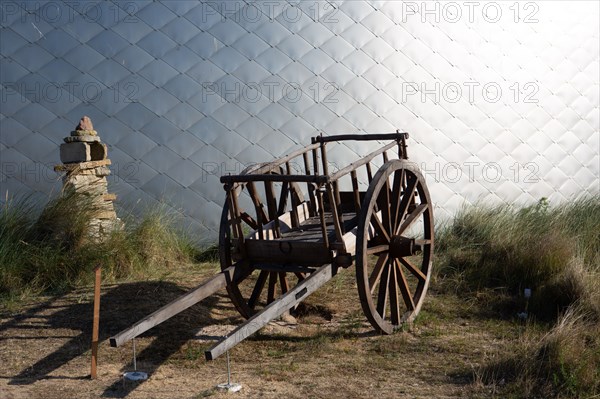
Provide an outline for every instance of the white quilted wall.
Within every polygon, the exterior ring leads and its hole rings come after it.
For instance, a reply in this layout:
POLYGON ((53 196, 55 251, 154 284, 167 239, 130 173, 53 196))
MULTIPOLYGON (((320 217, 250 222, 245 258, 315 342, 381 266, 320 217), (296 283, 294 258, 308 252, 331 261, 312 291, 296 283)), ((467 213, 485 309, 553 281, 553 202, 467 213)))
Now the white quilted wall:
MULTIPOLYGON (((275 0, 261 2, 123 1, 117 2, 1 1, 0 66, 0 193, 3 200, 11 196, 35 193, 45 197, 60 190, 60 182, 51 167, 59 162, 58 147, 84 114, 90 116, 113 161, 109 190, 118 194, 121 211, 140 212, 144 205, 162 202, 180 214, 198 242, 208 243, 215 239, 224 193, 218 179, 221 174, 238 172, 251 163, 268 161, 310 142, 310 137, 319 134, 394 132, 398 128, 411 133, 409 154, 425 171, 438 219, 450 216, 465 203, 483 202, 532 203, 545 196, 554 204, 584 193, 599 193, 599 76, 599 5, 598 1, 416 2, 306 1, 289 3, 275 0)), ((330 162, 342 167, 375 147, 350 143, 332 148, 330 162)))

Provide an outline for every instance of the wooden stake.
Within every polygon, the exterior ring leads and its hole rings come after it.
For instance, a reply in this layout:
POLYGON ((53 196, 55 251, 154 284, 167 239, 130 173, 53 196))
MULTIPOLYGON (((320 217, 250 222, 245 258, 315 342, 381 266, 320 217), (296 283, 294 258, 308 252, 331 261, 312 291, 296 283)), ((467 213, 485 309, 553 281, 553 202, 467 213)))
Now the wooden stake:
POLYGON ((95 268, 94 302, 93 303, 93 319, 92 340, 92 344, 91 373, 90 372, 91 379, 97 379, 97 357, 98 351, 99 329, 99 321, 100 299, 101 277, 101 267, 99 266, 95 268))

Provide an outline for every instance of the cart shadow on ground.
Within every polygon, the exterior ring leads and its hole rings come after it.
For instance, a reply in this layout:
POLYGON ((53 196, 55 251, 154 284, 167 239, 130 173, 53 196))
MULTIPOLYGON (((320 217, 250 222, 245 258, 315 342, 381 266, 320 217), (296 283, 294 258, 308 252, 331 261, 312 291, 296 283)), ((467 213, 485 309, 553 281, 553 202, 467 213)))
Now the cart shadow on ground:
MULTIPOLYGON (((82 369, 80 375, 60 375, 59 369, 80 356, 90 357, 93 305, 88 295, 85 301, 77 303, 77 292, 60 297, 53 298, 9 318, 0 326, 0 337, 4 340, 30 340, 68 339, 63 344, 44 357, 25 367, 15 375, 0 376, 9 380, 8 385, 29 385, 44 379, 58 379, 85 380, 89 379, 89 360, 86 368, 82 369), (35 334, 21 333, 32 329, 37 330, 35 334), (73 329, 81 331, 78 335, 72 336, 73 329), (70 333, 59 334, 61 330, 70 330, 70 333)), ((104 287, 101 300, 99 340, 103 346, 109 337, 121 331, 189 290, 170 282, 137 282, 104 287)), ((221 308, 224 313, 229 304, 219 295, 213 295, 142 335, 155 338, 151 343, 137 354, 138 361, 144 359, 144 371, 150 375, 171 356, 179 351, 185 343, 194 338, 199 328, 217 323, 210 313, 221 308)), ((102 396, 120 398, 125 397, 140 384, 125 386, 120 376, 113 384, 106 388, 102 396)), ((114 350, 127 350, 128 360, 124 362, 121 372, 133 370, 130 344, 123 348, 114 350)), ((102 367, 102 347, 99 357, 99 371, 102 367)))

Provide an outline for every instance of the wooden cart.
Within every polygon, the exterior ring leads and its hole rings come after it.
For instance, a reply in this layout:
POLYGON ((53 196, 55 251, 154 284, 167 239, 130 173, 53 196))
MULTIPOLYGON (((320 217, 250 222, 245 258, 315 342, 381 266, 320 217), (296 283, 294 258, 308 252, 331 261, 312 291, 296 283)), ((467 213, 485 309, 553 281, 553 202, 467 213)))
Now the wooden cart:
POLYGON ((124 331, 111 338, 111 346, 118 346, 225 287, 235 307, 248 320, 206 352, 206 359, 212 360, 277 317, 289 311, 310 294, 333 277, 339 270, 355 264, 358 291, 364 313, 376 331, 388 334, 416 317, 423 303, 430 277, 434 242, 433 209, 425 180, 415 164, 408 162, 407 145, 408 133, 324 136, 313 137, 310 145, 269 163, 255 165, 238 174, 220 177, 226 192, 219 233, 219 253, 222 272, 124 331), (327 145, 342 145, 347 141, 374 141, 386 142, 383 146, 348 165, 332 171, 327 156, 327 145))

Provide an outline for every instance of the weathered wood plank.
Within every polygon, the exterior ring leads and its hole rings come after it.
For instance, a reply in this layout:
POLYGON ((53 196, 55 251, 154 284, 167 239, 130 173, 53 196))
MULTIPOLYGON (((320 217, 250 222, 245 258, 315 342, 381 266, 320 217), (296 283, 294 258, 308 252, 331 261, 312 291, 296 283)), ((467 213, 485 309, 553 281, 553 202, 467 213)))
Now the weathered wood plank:
POLYGON ((272 320, 281 315, 303 300, 312 293, 332 278, 336 274, 336 269, 331 263, 323 266, 301 282, 295 287, 263 309, 234 330, 231 334, 205 352, 206 360, 213 360, 263 327, 272 320))
POLYGON ((242 274, 237 264, 229 267, 201 284, 196 288, 181 296, 139 321, 132 326, 124 330, 109 339, 111 347, 117 347, 130 340, 170 318, 194 305, 203 299, 223 288, 230 282, 242 278, 242 274))
POLYGON ((252 263, 265 263, 288 264, 309 266, 311 265, 327 263, 332 261, 331 255, 329 249, 322 243, 318 242, 288 241, 284 239, 277 239, 275 240, 246 240, 245 245, 247 259, 252 263))

